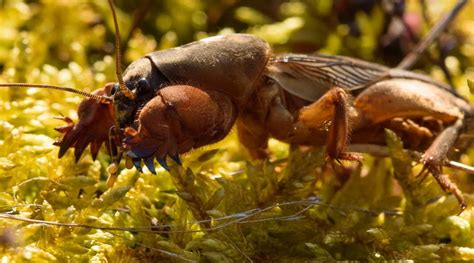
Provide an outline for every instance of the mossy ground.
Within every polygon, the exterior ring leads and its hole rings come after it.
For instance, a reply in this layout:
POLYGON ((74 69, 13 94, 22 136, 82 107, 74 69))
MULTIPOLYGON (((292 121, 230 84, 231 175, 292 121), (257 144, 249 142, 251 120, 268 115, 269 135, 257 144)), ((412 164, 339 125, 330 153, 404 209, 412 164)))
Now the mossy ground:
MULTIPOLYGON (((53 118, 61 114, 76 118, 75 111, 81 97, 54 91, 1 88, 0 93, 0 246, 2 261, 60 261, 130 262, 161 260, 181 262, 190 261, 219 262, 341 260, 375 261, 397 259, 474 261, 474 177, 455 170, 445 170, 464 192, 469 206, 461 215, 455 197, 443 192, 430 175, 424 179, 416 176, 422 167, 402 149, 400 140, 387 130, 390 158, 375 158, 365 154, 363 164, 346 163, 335 172, 326 163, 323 149, 289 149, 288 145, 270 140, 271 159, 253 162, 244 152, 233 132, 223 141, 185 155, 183 167, 172 166, 171 174, 159 168, 158 175, 123 169, 112 189, 106 186, 108 158, 104 151, 95 162, 87 154, 76 164, 71 152, 59 161, 53 141, 60 135, 52 129, 63 124, 53 118), (20 222, 11 217, 34 220, 20 222)), ((128 42, 125 58, 127 64, 150 51, 174 46, 217 33, 238 31, 257 34, 271 43, 277 52, 317 50, 324 53, 349 55, 384 63, 375 53, 383 21, 382 11, 377 7, 369 13, 358 13, 354 19, 360 30, 360 36, 352 36, 348 27, 337 23, 331 11, 331 1, 276 1, 273 13, 268 11, 265 3, 248 1, 165 1, 150 6, 152 12, 128 42)), ((63 85, 91 91, 114 79, 112 19, 106 1, 38 1, 0 0, 0 82, 26 82, 63 85)), ((445 60, 460 94, 471 98, 465 79, 473 77, 474 53, 473 2, 469 5, 450 29, 458 45, 445 60)), ((133 19, 133 12, 145 3, 130 4, 124 1, 119 3, 119 21, 125 39, 133 19)), ((443 77, 441 68, 426 61, 417 66, 438 79, 443 77)), ((434 20, 453 3, 433 5, 429 12, 434 20)), ((461 162, 473 165, 474 151, 468 148, 460 157, 461 162)), ((419 15, 419 6, 410 0, 409 11, 419 15)), ((423 24, 422 33, 429 25, 423 24)), ((436 56, 437 49, 429 51, 436 56)))

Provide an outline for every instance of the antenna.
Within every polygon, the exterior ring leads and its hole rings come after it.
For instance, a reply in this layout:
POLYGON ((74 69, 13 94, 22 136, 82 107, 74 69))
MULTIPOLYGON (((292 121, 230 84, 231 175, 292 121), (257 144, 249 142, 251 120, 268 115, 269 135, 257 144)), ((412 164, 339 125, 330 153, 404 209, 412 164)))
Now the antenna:
POLYGON ((126 87, 122 78, 121 61, 121 52, 120 33, 113 1, 114 0, 108 0, 109 5, 111 9, 115 28, 115 45, 116 53, 115 51, 116 59, 116 73, 120 88, 120 92, 121 90, 125 96, 130 99, 135 99, 135 94, 133 93, 126 87))
POLYGON ((103 103, 107 104, 113 102, 112 98, 105 96, 97 95, 89 93, 83 91, 68 87, 51 85, 46 84, 42 84, 20 83, 0 83, 0 87, 17 87, 34 88, 51 89, 55 90, 59 90, 73 93, 81 95, 85 97, 91 98, 103 103))

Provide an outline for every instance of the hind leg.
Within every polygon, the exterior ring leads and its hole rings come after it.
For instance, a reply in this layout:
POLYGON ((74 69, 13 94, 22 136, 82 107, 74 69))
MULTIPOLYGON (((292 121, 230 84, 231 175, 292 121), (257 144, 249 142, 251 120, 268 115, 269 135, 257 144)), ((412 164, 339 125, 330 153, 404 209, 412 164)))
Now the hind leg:
POLYGON ((442 167, 447 163, 447 154, 456 141, 464 125, 464 113, 460 110, 465 106, 461 100, 450 93, 434 86, 420 81, 395 79, 380 82, 368 88, 364 91, 356 98, 355 103, 364 124, 378 124, 392 119, 398 117, 413 118, 430 116, 443 121, 448 127, 441 132, 434 140, 430 147, 424 153, 420 161, 424 164, 424 169, 430 172, 441 186, 443 190, 453 193, 458 200, 462 210, 467 206, 461 192, 455 184, 451 182, 447 176, 442 173, 442 167))
POLYGON ((442 173, 442 168, 446 161, 448 152, 452 147, 457 139, 463 127, 463 119, 458 119, 454 124, 448 127, 440 134, 438 136, 422 156, 421 161, 424 166, 423 170, 428 170, 434 177, 443 189, 443 190, 454 194, 460 204, 461 210, 465 209, 467 205, 462 193, 457 186, 457 185, 452 182, 447 175, 442 173))

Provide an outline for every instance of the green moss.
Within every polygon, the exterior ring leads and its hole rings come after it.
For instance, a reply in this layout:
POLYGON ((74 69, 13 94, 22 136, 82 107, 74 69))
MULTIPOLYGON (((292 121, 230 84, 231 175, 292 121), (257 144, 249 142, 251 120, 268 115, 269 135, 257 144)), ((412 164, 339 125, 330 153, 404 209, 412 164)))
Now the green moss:
MULTIPOLYGON (((103 152, 94 162, 88 153, 76 164, 71 151, 62 159, 57 159, 57 148, 51 145, 59 135, 53 128, 64 124, 52 118, 60 114, 77 118, 75 111, 81 97, 53 91, 1 88, 0 93, 0 240, 0 251, 5 258, 15 261, 117 261, 132 262, 165 260, 170 261, 239 262, 247 260, 262 261, 354 260, 373 261, 405 259, 474 261, 472 177, 457 171, 446 169, 464 192, 469 206, 460 216, 456 198, 441 191, 439 185, 429 176, 424 179, 416 176, 420 170, 417 160, 403 150, 401 140, 388 130, 386 134, 390 158, 377 158, 366 155, 362 164, 345 163, 334 171, 325 163, 324 149, 296 150, 274 140, 270 141, 271 159, 253 162, 243 151, 234 132, 217 144, 184 155, 184 167, 172 166, 170 173, 158 168, 158 175, 122 169, 113 188, 106 187, 108 156, 103 152), (63 226, 13 220, 11 216, 68 224, 63 226)), ((152 5, 149 10, 159 15, 150 15, 142 22, 143 26, 132 35, 125 54, 126 64, 155 49, 166 48, 222 31, 231 30, 258 34, 274 45, 276 51, 320 51, 378 60, 375 52, 383 18, 380 9, 356 16, 356 22, 361 28, 361 37, 350 36, 348 25, 335 24, 329 1, 294 1, 282 4, 270 12, 258 1, 210 1, 166 0, 152 5)), ((2 1, 0 33, 0 82, 27 82, 63 85, 91 91, 115 79, 112 51, 113 35, 111 15, 104 1, 18 1, 2 1)), ((474 79, 469 70, 464 77, 460 72, 474 64, 472 36, 473 8, 467 8, 451 29, 464 36, 450 66, 457 67, 453 79, 463 94, 467 91, 466 78, 474 79)), ((119 14, 123 40, 133 20, 133 12, 141 6, 119 0, 119 14)), ((474 153, 471 149, 460 157, 468 165, 474 153)), ((430 62, 423 66, 438 76, 439 68, 430 62)))

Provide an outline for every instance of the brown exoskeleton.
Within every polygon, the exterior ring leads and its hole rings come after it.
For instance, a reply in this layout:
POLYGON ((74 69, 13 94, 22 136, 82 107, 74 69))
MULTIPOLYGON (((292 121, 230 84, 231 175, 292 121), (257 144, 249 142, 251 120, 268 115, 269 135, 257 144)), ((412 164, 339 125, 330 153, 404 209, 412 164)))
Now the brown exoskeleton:
POLYGON ((68 124, 57 129, 65 135, 58 143, 61 158, 69 148, 74 148, 77 160, 90 143, 93 158, 105 141, 116 164, 124 153, 141 172, 142 162, 155 174, 154 158, 167 170, 166 157, 170 156, 175 162, 180 163, 179 155, 193 149, 219 141, 227 135, 236 122, 239 138, 254 158, 266 158, 267 139, 271 137, 293 144, 302 145, 326 145, 328 156, 332 159, 359 160, 358 155, 345 152, 350 132, 354 143, 383 143, 380 130, 391 128, 400 134, 423 135, 432 143, 425 151, 421 161, 445 190, 454 193, 463 208, 467 205, 459 189, 441 172, 446 156, 462 130, 464 118, 474 115, 473 107, 450 87, 437 82, 426 76, 345 57, 295 54, 274 56, 268 44, 256 36, 244 34, 233 34, 208 38, 179 47, 151 53, 132 63, 123 74, 118 70, 119 84, 111 83, 96 91, 80 103, 78 112, 79 120, 76 125, 68 118, 63 118, 68 124), (439 132, 431 132, 422 126, 426 122, 434 122, 445 128, 439 132))

